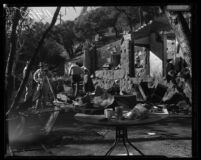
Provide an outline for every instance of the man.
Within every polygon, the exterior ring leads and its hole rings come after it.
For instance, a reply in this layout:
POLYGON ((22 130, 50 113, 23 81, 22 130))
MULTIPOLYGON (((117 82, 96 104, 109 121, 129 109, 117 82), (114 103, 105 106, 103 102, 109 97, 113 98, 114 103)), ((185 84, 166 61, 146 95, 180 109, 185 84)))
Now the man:
POLYGON ((33 99, 36 99, 36 104, 35 108, 37 109, 38 108, 40 103, 41 103, 43 92, 42 94, 44 79, 45 81, 45 73, 43 69, 42 63, 40 61, 39 65, 39 69, 37 70, 36 71, 33 76, 34 81, 37 83, 36 97, 33 99))
POLYGON ((72 86, 73 88, 74 96, 75 98, 78 94, 79 90, 79 85, 81 78, 81 74, 83 74, 83 71, 80 66, 79 67, 77 62, 74 64, 72 64, 69 70, 70 75, 71 77, 72 86))

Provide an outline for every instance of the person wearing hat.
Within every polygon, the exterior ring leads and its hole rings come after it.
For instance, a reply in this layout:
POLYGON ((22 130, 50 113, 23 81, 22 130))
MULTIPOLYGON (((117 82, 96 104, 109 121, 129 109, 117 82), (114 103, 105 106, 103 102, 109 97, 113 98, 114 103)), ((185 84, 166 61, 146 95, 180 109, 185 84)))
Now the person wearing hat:
MULTIPOLYGON (((25 93, 24 102, 26 102, 27 101, 32 88, 32 83, 33 85, 32 80, 32 74, 30 71, 28 81, 25 87, 25 93)), ((27 61, 24 69, 23 70, 23 78, 24 78, 28 67, 29 61, 27 61)))
POLYGON ((37 109, 38 108, 42 98, 43 92, 42 94, 43 85, 45 78, 45 74, 42 63, 40 61, 39 65, 39 69, 37 70, 36 71, 33 75, 33 78, 36 83, 37 83, 36 96, 34 99, 36 100, 36 104, 35 108, 37 109))

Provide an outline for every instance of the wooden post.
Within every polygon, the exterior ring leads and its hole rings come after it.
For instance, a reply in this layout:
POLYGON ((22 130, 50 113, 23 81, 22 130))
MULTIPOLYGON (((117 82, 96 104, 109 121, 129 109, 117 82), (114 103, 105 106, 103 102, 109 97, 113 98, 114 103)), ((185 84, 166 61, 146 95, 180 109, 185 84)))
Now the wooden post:
POLYGON ((91 74, 91 55, 89 50, 85 50, 84 53, 83 65, 90 71, 91 74))
POLYGON ((144 101, 148 100, 147 99, 147 98, 140 84, 139 83, 138 88, 142 96, 144 101))
POLYGON ((146 47, 146 75, 149 76, 150 76, 150 47, 146 47))
POLYGON ((131 35, 131 41, 129 41, 129 54, 128 52, 129 60, 129 76, 131 77, 135 77, 135 66, 134 61, 135 63, 134 59, 135 61, 135 57, 134 53, 135 55, 134 44, 134 39, 132 33, 131 35))
POLYGON ((163 51, 162 55, 163 65, 163 76, 167 75, 166 74, 166 70, 167 58, 167 35, 163 33, 163 51))

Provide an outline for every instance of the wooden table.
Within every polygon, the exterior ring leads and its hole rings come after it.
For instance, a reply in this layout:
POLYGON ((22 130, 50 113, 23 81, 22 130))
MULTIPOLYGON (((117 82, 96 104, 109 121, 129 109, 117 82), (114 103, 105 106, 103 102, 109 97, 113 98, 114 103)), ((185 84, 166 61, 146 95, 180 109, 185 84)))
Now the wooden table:
POLYGON ((168 114, 150 114, 148 118, 142 120, 136 119, 138 120, 127 120, 129 119, 124 120, 120 120, 112 119, 110 120, 106 119, 104 115, 90 115, 79 113, 78 113, 74 116, 75 118, 75 119, 81 122, 90 124, 95 125, 111 127, 115 127, 116 131, 116 134, 114 143, 108 151, 107 150, 106 156, 110 155, 113 150, 120 140, 122 140, 125 148, 126 148, 127 154, 129 157, 129 152, 126 145, 126 141, 129 144, 143 156, 145 155, 135 146, 130 142, 128 138, 127 127, 131 126, 144 125, 145 125, 158 122, 159 121, 163 120, 163 119, 168 117, 168 114))

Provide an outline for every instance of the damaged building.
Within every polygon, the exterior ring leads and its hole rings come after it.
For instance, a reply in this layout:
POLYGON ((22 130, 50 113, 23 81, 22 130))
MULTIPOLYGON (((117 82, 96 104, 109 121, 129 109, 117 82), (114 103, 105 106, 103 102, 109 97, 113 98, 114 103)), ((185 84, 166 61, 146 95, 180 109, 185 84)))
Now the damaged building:
MULTIPOLYGON (((166 71, 167 67, 167 63, 171 61, 174 65, 178 60, 182 59, 182 53, 175 36, 167 19, 165 16, 161 16, 148 23, 141 26, 132 33, 123 33, 122 39, 103 46, 98 48, 98 42, 96 42, 96 49, 92 51, 86 50, 83 55, 73 60, 79 62, 89 69, 93 77, 93 82, 95 86, 99 86, 107 90, 114 85, 116 79, 119 83, 121 94, 136 95, 137 101, 145 101, 151 97, 153 90, 150 89, 151 84, 156 82, 152 82, 157 79, 161 83, 157 86, 160 91, 158 92, 158 96, 159 97, 155 96, 156 102, 160 103, 165 93, 170 97, 167 91, 168 85, 163 83, 165 83, 163 78, 166 77, 168 71, 166 71)), ((66 69, 66 75, 68 72, 66 69)), ((66 66, 68 66, 68 62, 66 66)))

